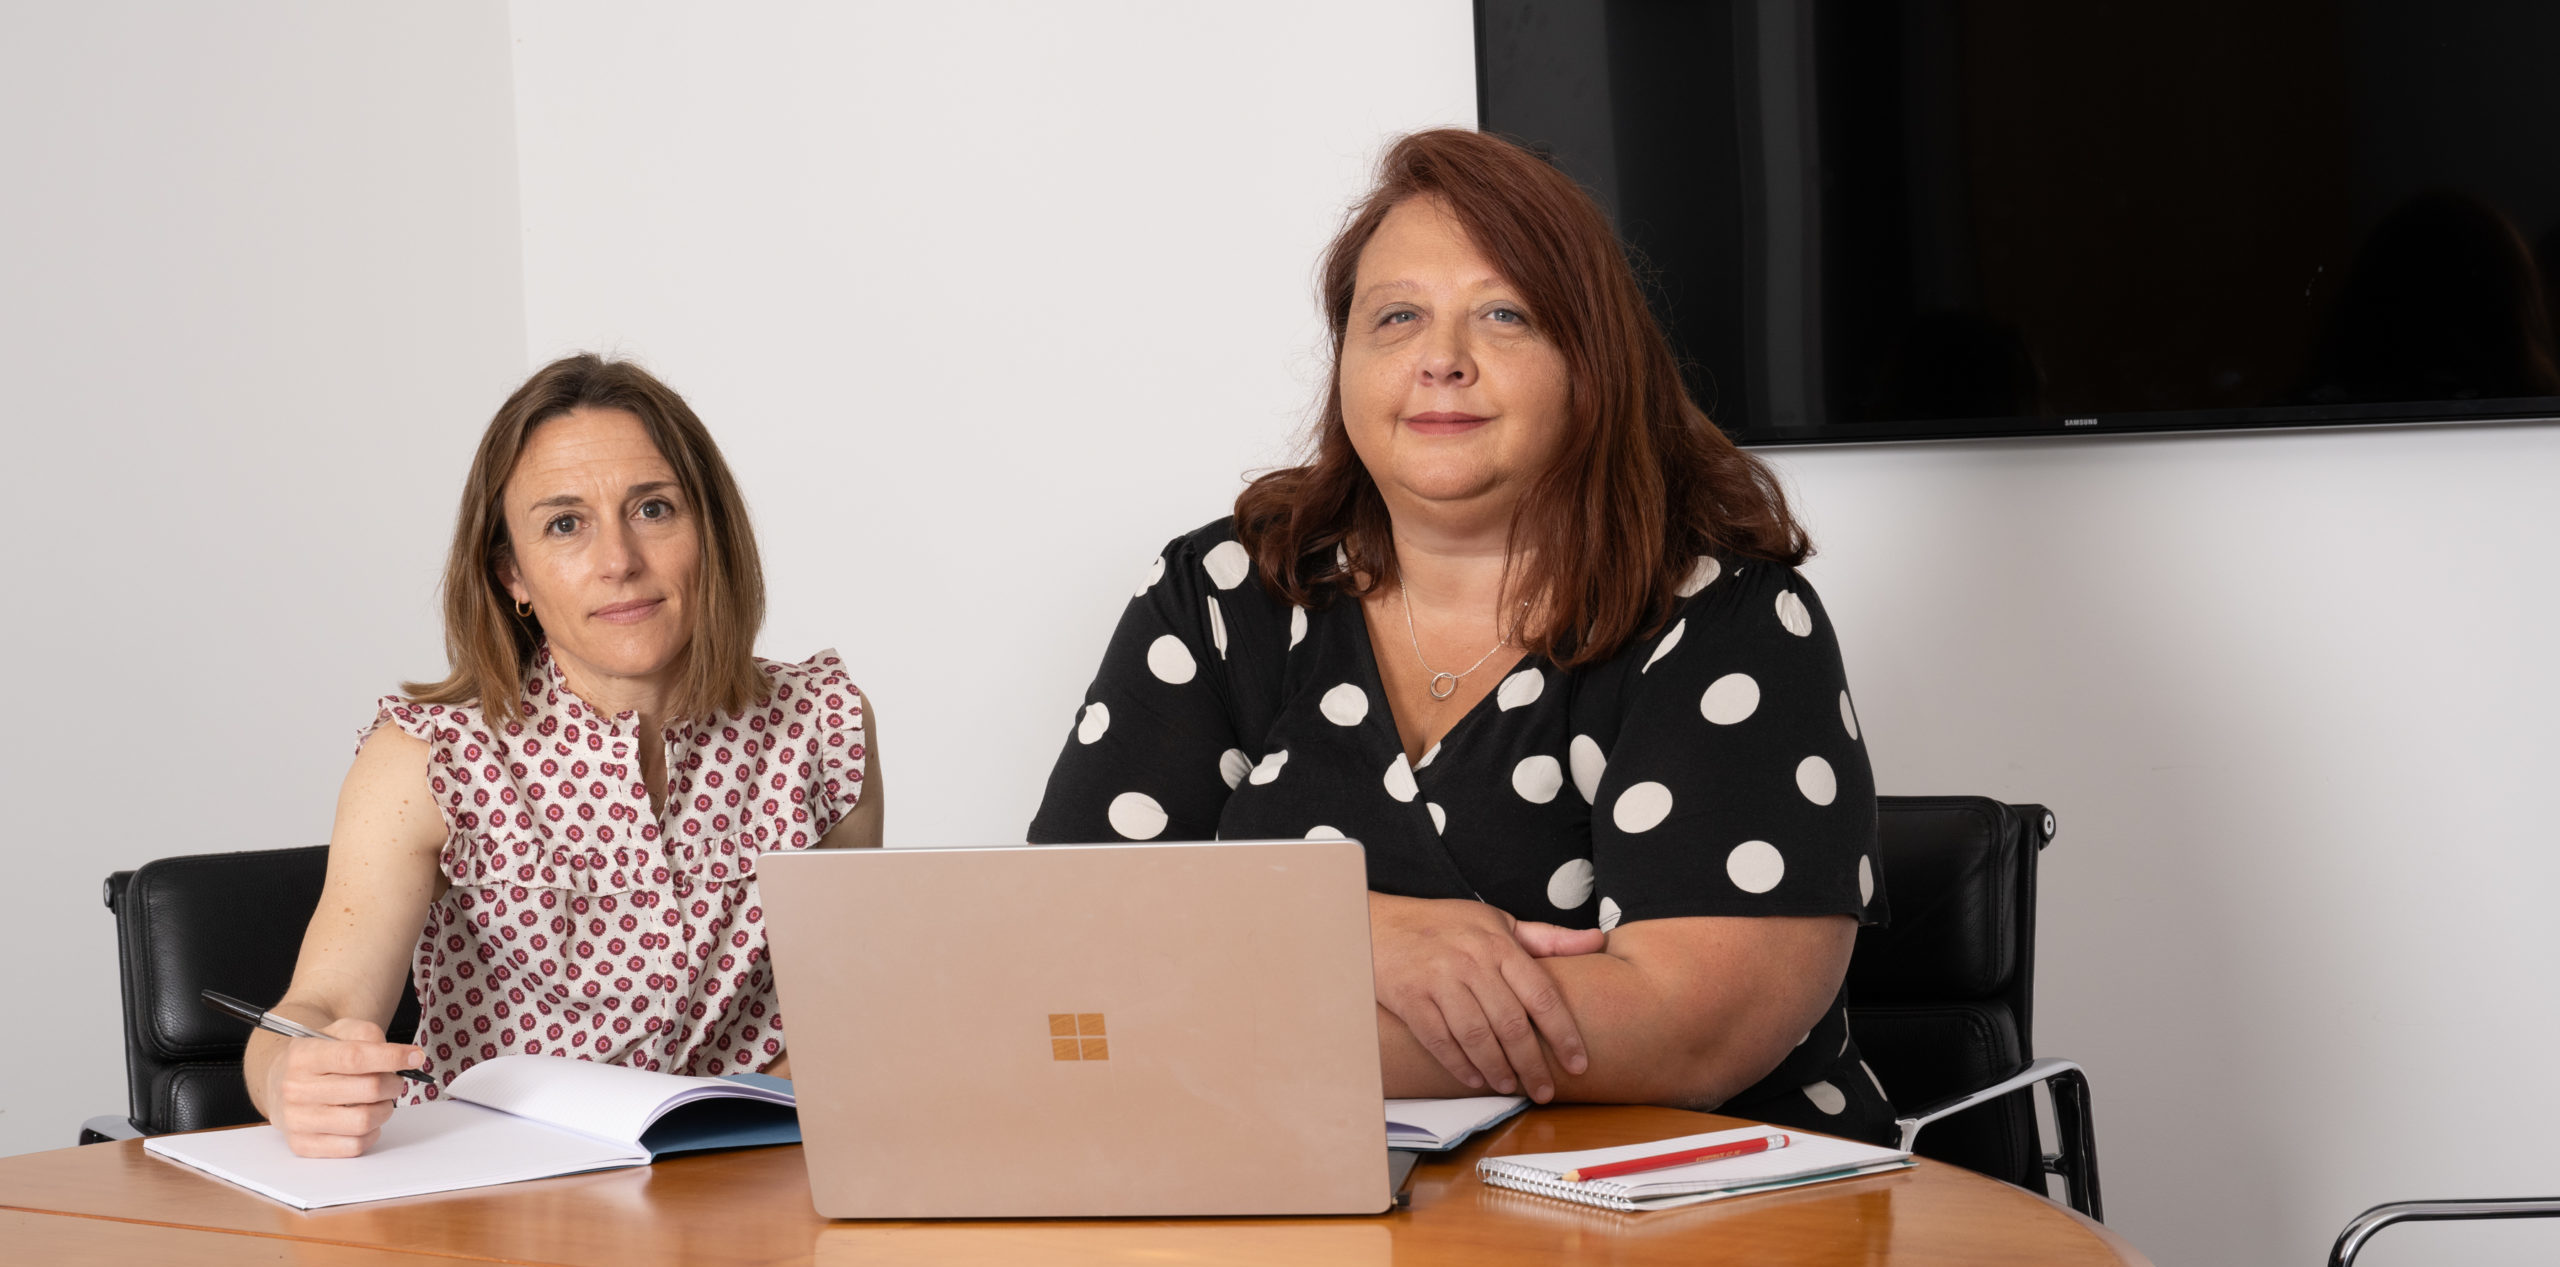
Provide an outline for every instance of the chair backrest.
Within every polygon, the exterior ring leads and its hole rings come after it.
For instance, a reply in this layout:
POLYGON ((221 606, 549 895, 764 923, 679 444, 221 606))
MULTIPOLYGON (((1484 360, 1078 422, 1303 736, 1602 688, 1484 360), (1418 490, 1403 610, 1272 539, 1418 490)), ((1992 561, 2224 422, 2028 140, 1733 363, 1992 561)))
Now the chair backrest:
MULTIPOLYGON (((2010 805, 1982 797, 1881 797, 1879 801, 1880 849, 1892 923, 1860 930, 1847 977, 1848 1015, 1860 1049, 1898 1109, 1916 1110, 1996 1082, 2031 1059, 2037 853, 2054 835, 2054 817, 2041 805, 2010 805)), ((2043 1168, 2031 1090, 2023 1090, 1931 1125, 1920 1137, 1917 1152, 2044 1192, 2043 1168)))
MULTIPOLYGON (((326 869, 327 846, 168 858, 108 877, 107 902, 117 918, 131 1121, 147 1135, 259 1121, 241 1078, 249 1027, 205 1008, 197 995, 207 988, 263 1005, 280 999, 290 981, 304 931, 318 902, 326 869)), ((414 1034, 418 1013, 413 993, 405 992, 389 1031, 396 1040, 414 1034)))

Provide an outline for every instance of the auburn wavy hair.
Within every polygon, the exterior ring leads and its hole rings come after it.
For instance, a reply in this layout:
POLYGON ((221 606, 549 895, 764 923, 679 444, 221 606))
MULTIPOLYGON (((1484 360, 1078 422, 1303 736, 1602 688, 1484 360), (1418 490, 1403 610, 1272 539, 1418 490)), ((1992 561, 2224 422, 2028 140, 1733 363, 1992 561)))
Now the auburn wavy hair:
POLYGON ((517 615, 496 566, 511 548, 502 495, 529 439, 539 425, 582 408, 620 410, 632 414, 671 469, 700 533, 700 559, 687 604, 695 622, 669 707, 674 716, 694 719, 741 711, 766 697, 766 681, 751 650, 764 614, 765 596, 759 551, 741 494, 707 428, 679 395, 635 363, 582 353, 557 360, 537 371, 503 403, 485 430, 465 483, 442 588, 449 675, 437 682, 403 683, 402 691, 420 703, 477 704, 484 712, 513 706, 529 675, 542 636, 537 617, 517 615))
POLYGON ((1339 370, 1361 253, 1391 210, 1412 198, 1441 202, 1527 304, 1529 322, 1562 354, 1569 390, 1568 430, 1554 464, 1525 493, 1510 528, 1511 592, 1533 601, 1513 642, 1566 668, 1602 661, 1667 618, 1677 589, 1701 553, 1798 565, 1813 552, 1769 466, 1735 446, 1687 394, 1669 344, 1653 319, 1631 265, 1599 207, 1579 186, 1537 156, 1507 140, 1470 130, 1438 129, 1409 134, 1386 151, 1373 189, 1354 207, 1322 258, 1319 299, 1329 327, 1333 365, 1307 462, 1254 478, 1235 503, 1235 527, 1267 589, 1293 603, 1311 606, 1395 583, 1398 573, 1385 501, 1352 447, 1343 413, 1339 370))

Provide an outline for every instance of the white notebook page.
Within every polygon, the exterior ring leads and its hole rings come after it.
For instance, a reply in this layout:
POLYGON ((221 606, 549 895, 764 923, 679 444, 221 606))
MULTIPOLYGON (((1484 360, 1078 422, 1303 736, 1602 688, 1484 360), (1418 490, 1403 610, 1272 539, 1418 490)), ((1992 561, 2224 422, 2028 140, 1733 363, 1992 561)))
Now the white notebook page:
POLYGON ((511 1055, 480 1062, 456 1077, 445 1096, 487 1106, 637 1149, 647 1128, 672 1108, 707 1098, 742 1098, 787 1105, 794 1102, 790 1094, 709 1077, 683 1076, 549 1056, 511 1055))
POLYGON ((448 1100, 398 1109, 384 1126, 378 1143, 359 1160, 306 1158, 292 1153, 275 1127, 259 1126, 147 1139, 146 1150, 304 1209, 430 1193, 644 1163, 647 1155, 635 1146, 618 1146, 468 1103, 448 1100))

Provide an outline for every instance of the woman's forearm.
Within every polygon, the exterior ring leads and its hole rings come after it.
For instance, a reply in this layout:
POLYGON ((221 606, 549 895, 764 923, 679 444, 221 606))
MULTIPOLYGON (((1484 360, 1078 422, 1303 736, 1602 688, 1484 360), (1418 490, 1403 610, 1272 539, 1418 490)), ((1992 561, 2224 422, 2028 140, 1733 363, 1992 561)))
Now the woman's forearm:
MULTIPOLYGON (((1718 1105, 1766 1075, 1830 1005, 1845 967, 1855 925, 1845 918, 1650 921, 1618 930, 1604 953, 1540 958, 1570 1010, 1588 1051, 1588 1067, 1577 1076, 1549 1055, 1558 1101, 1655 1104, 1702 1109, 1718 1105)), ((1394 1013, 1378 1010, 1382 1074, 1388 1096, 1452 1096, 1484 1093, 1464 1086, 1435 1060, 1394 1013)))

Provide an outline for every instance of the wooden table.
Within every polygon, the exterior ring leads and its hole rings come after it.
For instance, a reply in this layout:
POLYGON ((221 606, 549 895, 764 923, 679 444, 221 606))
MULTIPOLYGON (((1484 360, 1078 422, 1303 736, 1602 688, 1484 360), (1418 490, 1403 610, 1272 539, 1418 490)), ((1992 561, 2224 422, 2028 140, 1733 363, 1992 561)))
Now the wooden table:
POLYGON ((1593 1210, 1480 1185, 1471 1166, 1478 1155, 1597 1147, 1741 1126, 1740 1120, 1656 1108, 1581 1106, 1533 1110, 1459 1152, 1417 1167, 1411 1208, 1376 1217, 960 1222, 827 1222, 811 1210, 801 1150, 795 1146, 672 1159, 656 1166, 302 1213, 148 1155, 138 1140, 0 1158, 0 1257, 25 1263, 132 1262, 398 1267, 466 1261, 635 1267, 657 1264, 1108 1264, 1279 1263, 1460 1265, 1701 1263, 1914 1265, 2148 1264, 2114 1233, 2056 1203, 1962 1169, 1925 1160, 1914 1170, 1667 1211, 1633 1214, 1593 1210))

